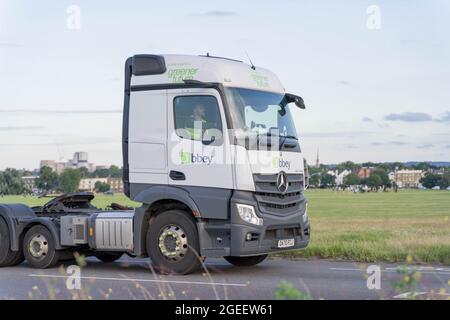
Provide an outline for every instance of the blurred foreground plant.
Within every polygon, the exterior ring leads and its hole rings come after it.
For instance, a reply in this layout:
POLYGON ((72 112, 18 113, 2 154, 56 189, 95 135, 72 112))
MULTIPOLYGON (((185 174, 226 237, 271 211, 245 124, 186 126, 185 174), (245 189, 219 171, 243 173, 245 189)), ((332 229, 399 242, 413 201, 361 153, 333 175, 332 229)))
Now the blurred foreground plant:
POLYGON ((288 282, 283 280, 278 284, 277 289, 275 293, 275 298, 278 300, 312 300, 312 299, 311 295, 300 291, 294 287, 291 283, 288 282))

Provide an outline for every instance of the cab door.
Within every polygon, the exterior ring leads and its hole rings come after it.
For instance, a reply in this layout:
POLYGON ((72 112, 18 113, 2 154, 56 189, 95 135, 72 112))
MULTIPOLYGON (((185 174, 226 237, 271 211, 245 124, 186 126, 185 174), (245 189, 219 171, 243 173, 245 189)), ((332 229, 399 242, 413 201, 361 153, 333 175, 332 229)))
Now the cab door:
POLYGON ((150 90, 144 91, 132 92, 130 96, 129 127, 129 147, 128 151, 129 157, 129 178, 131 183, 152 185, 155 184, 168 184, 167 171, 167 155, 166 151, 167 123, 167 97, 166 90, 150 90))
POLYGON ((176 185, 233 189, 233 179, 230 149, 226 120, 220 95, 216 89, 174 89, 168 90, 168 125, 168 158, 169 184, 176 185))

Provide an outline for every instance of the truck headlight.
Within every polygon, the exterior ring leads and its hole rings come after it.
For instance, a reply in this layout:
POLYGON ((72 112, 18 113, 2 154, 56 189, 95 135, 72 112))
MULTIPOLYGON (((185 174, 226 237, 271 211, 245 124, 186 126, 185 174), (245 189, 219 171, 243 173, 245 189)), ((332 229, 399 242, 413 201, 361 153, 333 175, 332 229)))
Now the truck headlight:
POLYGON ((244 221, 248 223, 260 226, 263 225, 263 219, 257 216, 255 210, 253 206, 241 204, 237 204, 237 208, 240 218, 244 221))

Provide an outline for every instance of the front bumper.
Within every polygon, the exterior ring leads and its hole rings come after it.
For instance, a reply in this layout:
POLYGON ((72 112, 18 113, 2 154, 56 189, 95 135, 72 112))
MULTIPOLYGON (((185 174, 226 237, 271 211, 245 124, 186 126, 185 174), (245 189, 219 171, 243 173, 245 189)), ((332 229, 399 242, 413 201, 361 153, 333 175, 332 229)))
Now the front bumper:
POLYGON ((272 214, 262 213, 259 209, 258 204, 252 192, 235 191, 230 202, 230 218, 229 223, 217 222, 202 223, 198 224, 201 242, 201 255, 208 257, 233 256, 250 256, 306 248, 310 238, 310 226, 308 220, 302 220, 306 210, 307 199, 303 196, 300 205, 294 210, 288 213, 272 214), (250 205, 254 207, 258 215, 263 218, 263 225, 259 226, 247 223, 240 218, 236 205, 236 203, 250 205), (284 239, 294 239, 294 246, 283 248, 278 248, 278 241, 284 239))
POLYGON ((300 206, 293 211, 287 214, 265 214, 261 212, 255 199, 252 192, 235 192, 231 201, 230 214, 231 225, 230 229, 231 233, 231 237, 230 256, 246 256, 299 249, 303 249, 308 245, 310 236, 309 220, 303 221, 303 215, 305 214, 307 201, 304 195, 300 206), (258 226, 246 223, 239 216, 236 206, 237 203, 250 205, 254 206, 257 214, 263 218, 263 226, 258 226), (278 241, 284 239, 294 239, 294 246, 283 248, 278 248, 278 241), (251 235, 250 240, 246 237, 249 233, 251 235))
POLYGON ((270 226, 266 228, 252 228, 245 225, 239 225, 231 225, 231 233, 232 243, 230 251, 230 256, 250 256, 262 254, 300 249, 306 248, 309 242, 309 225, 305 226, 290 225, 282 226, 270 226), (294 246, 283 248, 278 248, 278 240, 294 239, 294 246), (252 234, 254 240, 247 240, 246 237, 248 233, 252 234), (303 226, 305 231, 301 232, 303 226))

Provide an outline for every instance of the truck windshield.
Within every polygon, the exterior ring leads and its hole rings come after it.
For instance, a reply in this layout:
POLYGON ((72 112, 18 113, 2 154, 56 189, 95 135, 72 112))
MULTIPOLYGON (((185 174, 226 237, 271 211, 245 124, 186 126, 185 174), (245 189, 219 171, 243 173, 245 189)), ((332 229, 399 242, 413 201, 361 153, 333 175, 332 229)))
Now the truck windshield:
POLYGON ((234 129, 253 132, 259 135, 277 135, 297 139, 297 135, 289 107, 283 105, 283 94, 257 90, 240 88, 226 88, 226 93, 230 106, 230 115, 232 119, 234 129))

